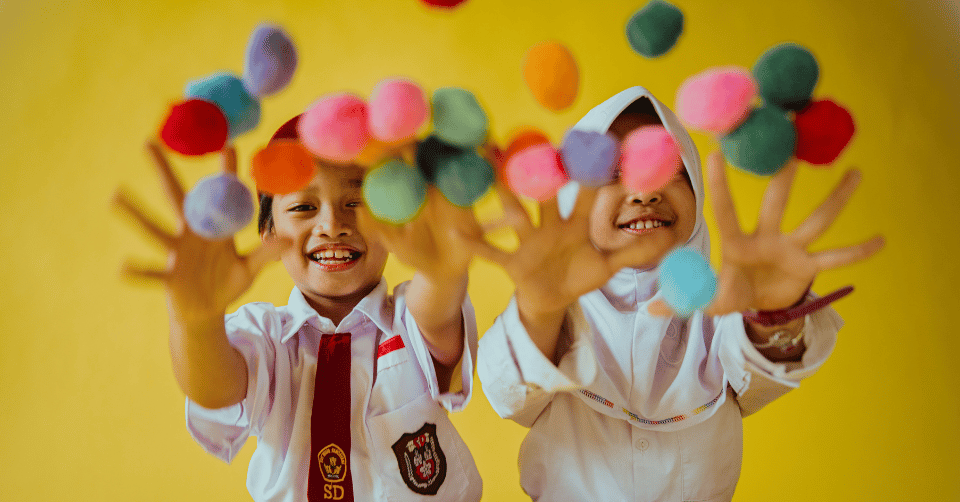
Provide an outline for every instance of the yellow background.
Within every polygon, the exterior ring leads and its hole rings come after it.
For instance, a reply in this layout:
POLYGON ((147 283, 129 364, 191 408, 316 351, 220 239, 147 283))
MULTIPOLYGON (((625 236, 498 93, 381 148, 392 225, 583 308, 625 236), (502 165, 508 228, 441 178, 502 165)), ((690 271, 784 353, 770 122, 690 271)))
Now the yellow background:
MULTIPOLYGON (((890 1, 676 0, 686 15, 685 33, 667 56, 649 61, 632 53, 623 34, 624 23, 645 1, 470 0, 453 12, 429 11, 416 0, 104 1, 0 1, 0 258, 0 501, 246 500, 245 478, 252 440, 230 467, 201 451, 184 429, 183 398, 173 379, 168 356, 165 302, 161 288, 122 282, 117 270, 128 257, 162 265, 162 252, 109 207, 111 194, 120 185, 128 186, 169 223, 172 219, 142 147, 187 81, 223 69, 241 72, 246 38, 259 21, 279 22, 296 38, 302 63, 289 89, 264 101, 262 127, 236 141, 243 159, 264 143, 273 129, 323 93, 348 89, 366 95, 381 78, 405 74, 430 89, 453 84, 475 90, 492 119, 493 135, 502 141, 514 127, 531 123, 545 129, 554 140, 589 108, 627 86, 643 84, 669 104, 684 78, 716 64, 750 66, 765 49, 784 40, 800 42, 817 54, 822 70, 816 95, 833 97, 850 107, 858 123, 858 135, 833 170, 802 167, 786 223, 795 226, 825 195, 847 165, 861 166, 865 179, 848 208, 815 249, 847 245, 883 232, 888 247, 870 262, 821 274, 814 289, 822 293, 852 282, 858 290, 836 306, 847 322, 833 357, 804 387, 745 421, 745 460, 735 501, 960 500, 960 344, 956 330, 960 199, 956 6, 935 2, 921 9, 890 1), (522 83, 519 64, 527 48, 547 38, 567 44, 581 67, 581 93, 572 108, 557 115, 539 107, 522 83)), ((515 459, 524 429, 495 415, 479 390, 467 411, 454 417, 484 476, 485 501, 523 500, 515 459)), ((503 273, 480 261, 472 270, 470 289, 482 333, 505 305, 511 288, 503 273)), ((243 299, 285 303, 291 283, 279 264, 268 269, 243 299)), ((731 177, 741 217, 751 225, 764 183, 739 173, 731 177)), ((175 159, 183 178, 191 183, 218 168, 215 156, 201 160, 175 159)), ((391 263, 387 274, 392 285, 409 276, 409 271, 391 263)), ((249 228, 239 238, 241 250, 257 243, 249 228)), ((703 153, 714 147, 709 137, 695 135, 703 153)))

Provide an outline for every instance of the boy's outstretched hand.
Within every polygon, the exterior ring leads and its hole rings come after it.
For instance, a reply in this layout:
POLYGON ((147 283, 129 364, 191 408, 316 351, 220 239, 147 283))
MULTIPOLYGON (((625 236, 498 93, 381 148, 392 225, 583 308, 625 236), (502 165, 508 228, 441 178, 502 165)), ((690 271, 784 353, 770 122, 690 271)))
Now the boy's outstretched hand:
MULTIPOLYGON (((165 285, 173 306, 180 309, 181 314, 197 313, 202 314, 215 312, 222 315, 229 305, 247 290, 256 276, 265 265, 276 258, 276 245, 271 239, 246 256, 241 256, 237 253, 233 239, 218 241, 207 240, 194 233, 186 223, 183 211, 185 192, 160 145, 151 140, 146 146, 149 154, 159 172, 164 191, 172 205, 177 219, 177 233, 171 233, 142 211, 129 195, 122 191, 116 193, 114 199, 116 206, 135 220, 139 226, 168 250, 168 265, 164 271, 126 263, 122 272, 128 276, 159 280, 165 285)), ((236 152, 229 147, 221 151, 222 167, 225 172, 237 174, 236 152)))
MULTIPOLYGON (((781 223, 797 167, 794 159, 772 178, 764 194, 756 230, 751 234, 745 234, 740 226, 725 173, 725 162, 720 152, 715 152, 708 157, 707 170, 710 190, 721 241, 722 261, 716 297, 705 311, 706 315, 719 315, 751 309, 760 310, 777 310, 790 307, 801 299, 819 272, 859 262, 878 252, 884 245, 883 236, 877 236, 857 245, 811 253, 806 249, 825 232, 839 215, 858 185, 861 177, 860 172, 854 169, 849 170, 827 198, 793 232, 781 232, 781 223)), ((659 300, 650 305, 649 310, 656 315, 673 315, 668 306, 659 300)))

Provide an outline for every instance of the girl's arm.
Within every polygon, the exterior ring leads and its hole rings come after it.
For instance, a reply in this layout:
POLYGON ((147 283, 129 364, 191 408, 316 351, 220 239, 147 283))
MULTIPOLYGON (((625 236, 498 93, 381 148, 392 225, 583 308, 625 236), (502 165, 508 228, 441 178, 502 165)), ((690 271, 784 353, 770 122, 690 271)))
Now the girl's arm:
MULTIPOLYGON (((164 271, 126 264, 123 271, 126 276, 163 282, 165 287, 170 320, 170 347, 174 374, 181 389, 193 401, 206 408, 219 408, 238 403, 244 399, 247 389, 247 366, 241 354, 231 346, 225 333, 224 316, 227 307, 247 290, 258 273, 276 254, 274 243, 266 243, 247 256, 238 256, 232 239, 221 241, 207 241, 191 231, 183 216, 184 191, 161 147, 154 142, 148 142, 147 149, 159 172, 165 193, 172 204, 177 217, 177 232, 171 233, 146 214, 132 198, 121 190, 115 196, 115 205, 134 219, 138 226, 164 246, 168 254, 168 264, 164 271)), ((234 149, 228 148, 221 153, 224 171, 235 174, 237 166, 234 149)))

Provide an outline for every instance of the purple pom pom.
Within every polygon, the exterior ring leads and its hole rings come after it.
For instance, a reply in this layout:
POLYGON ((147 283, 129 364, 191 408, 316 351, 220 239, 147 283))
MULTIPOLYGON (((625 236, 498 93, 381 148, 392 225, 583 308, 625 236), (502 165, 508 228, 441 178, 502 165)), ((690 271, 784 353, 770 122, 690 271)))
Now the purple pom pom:
POLYGON ((253 217, 254 207, 251 193, 247 188, 236 176, 223 173, 201 179, 187 195, 184 201, 184 214, 189 227, 200 236, 210 240, 218 240, 228 238, 248 224, 253 217))
POLYGON ((597 132, 572 130, 565 135, 561 148, 562 156, 566 170, 571 179, 587 186, 600 187, 612 181, 619 152, 619 146, 616 139, 611 135, 597 132))
POLYGON ((245 86, 250 93, 258 97, 262 97, 279 92, 290 82, 297 66, 298 60, 296 50, 291 39, 284 31, 277 27, 268 25, 259 25, 251 35, 247 49, 243 80, 245 86))

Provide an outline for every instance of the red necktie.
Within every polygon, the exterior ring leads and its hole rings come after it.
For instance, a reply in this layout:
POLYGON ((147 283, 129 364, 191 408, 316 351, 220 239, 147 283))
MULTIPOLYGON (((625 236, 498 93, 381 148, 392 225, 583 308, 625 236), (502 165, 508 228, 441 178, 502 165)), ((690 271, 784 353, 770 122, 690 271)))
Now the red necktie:
POLYGON ((311 452, 308 479, 308 501, 313 502, 332 500, 354 502, 349 456, 351 448, 350 423, 351 419, 351 392, 350 387, 351 365, 350 333, 321 334, 318 353, 314 398, 311 421, 311 452))

